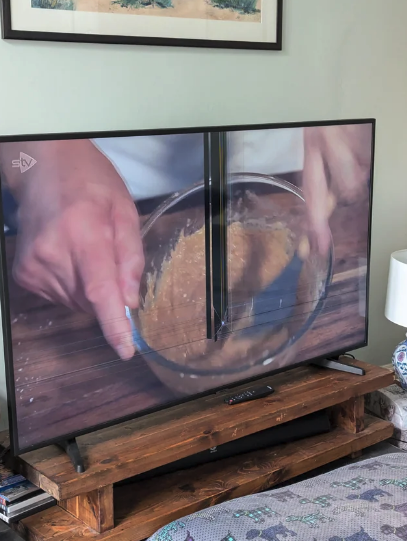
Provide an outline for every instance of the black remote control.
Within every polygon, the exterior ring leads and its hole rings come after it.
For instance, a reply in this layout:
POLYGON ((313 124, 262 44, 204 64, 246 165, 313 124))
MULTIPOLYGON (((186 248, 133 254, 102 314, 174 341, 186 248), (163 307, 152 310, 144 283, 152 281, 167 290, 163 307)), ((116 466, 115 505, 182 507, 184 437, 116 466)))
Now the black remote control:
POLYGON ((274 389, 270 386, 266 385, 266 386, 255 387, 247 390, 237 395, 229 397, 225 400, 225 404, 232 405, 266 397, 274 393, 274 389))

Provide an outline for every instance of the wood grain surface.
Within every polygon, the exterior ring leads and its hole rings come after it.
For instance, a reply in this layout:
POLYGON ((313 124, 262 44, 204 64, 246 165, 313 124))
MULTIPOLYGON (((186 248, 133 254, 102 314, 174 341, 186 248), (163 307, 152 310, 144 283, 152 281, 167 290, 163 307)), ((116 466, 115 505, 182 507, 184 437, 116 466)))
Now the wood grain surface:
POLYGON ((87 525, 92 529, 100 533, 111 530, 114 526, 113 484, 94 490, 85 494, 81 494, 70 499, 59 502, 59 505, 64 509, 87 525))
POLYGON ((337 405, 332 408, 332 420, 335 426, 339 426, 355 434, 360 433, 364 428, 364 419, 365 411, 364 396, 359 396, 357 397, 353 397, 349 400, 343 403, 337 405))
MULTIPOLYGON (((271 384, 277 392, 267 398, 230 407, 223 402, 227 391, 199 399, 77 438, 87 471, 82 474, 75 473, 67 455, 54 445, 22 455, 19 468, 26 477, 59 500, 65 500, 106 485, 112 484, 167 463, 291 420, 322 409, 328 408, 389 385, 394 381, 394 375, 386 369, 354 361, 366 370, 366 376, 361 376, 308 366, 266 378, 262 382, 271 384)), ((239 386, 236 392, 248 388, 250 384, 239 386)))
POLYGON ((87 539, 94 539, 98 541, 139 541, 151 535, 159 528, 172 521, 229 499, 269 489, 270 487, 384 440, 391 436, 393 429, 391 423, 367 416, 364 430, 356 435, 342 428, 336 428, 331 433, 318 436, 302 441, 269 449, 263 450, 201 466, 192 470, 181 471, 147 482, 115 488, 115 528, 102 534, 98 534, 58 506, 25 519, 16 525, 17 531, 28 541, 83 541, 87 539))

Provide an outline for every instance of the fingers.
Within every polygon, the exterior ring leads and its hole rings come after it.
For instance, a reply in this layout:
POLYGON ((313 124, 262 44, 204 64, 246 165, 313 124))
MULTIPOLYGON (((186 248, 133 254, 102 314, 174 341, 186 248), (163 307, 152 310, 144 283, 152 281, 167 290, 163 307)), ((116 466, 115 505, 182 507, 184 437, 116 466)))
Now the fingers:
POLYGON ((326 175, 322 154, 314 133, 305 131, 305 152, 303 176, 303 189, 308 212, 308 216, 311 232, 315 235, 319 251, 323 254, 326 254, 330 245, 330 239, 329 218, 332 212, 332 198, 329 194, 326 175))
POLYGON ((57 246, 49 235, 42 237, 40 242, 34 242, 25 236, 19 235, 17 239, 17 249, 12 271, 15 282, 25 289, 34 293, 55 304, 61 304, 73 310, 82 310, 82 305, 70 294, 74 290, 75 274, 71 258, 67 257, 64 251, 58 251, 57 246))
POLYGON ((79 311, 83 309, 82 305, 77 303, 67 291, 63 284, 59 281, 57 276, 48 272, 50 271, 38 263, 36 259, 32 258, 22 265, 19 261, 15 261, 13 267, 13 277, 16 283, 21 287, 37 295, 54 304, 61 304, 72 310, 79 311))
POLYGON ((126 305, 133 309, 138 307, 139 301, 139 289, 141 276, 144 268, 144 258, 143 247, 140 232, 138 215, 134 203, 126 203, 126 205, 112 209, 112 221, 114 225, 114 244, 119 283, 126 305))
POLYGON ((363 189, 363 185, 366 181, 360 166, 354 154, 352 149, 347 146, 343 140, 338 139, 334 148, 328 148, 329 168, 332 186, 340 200, 347 203, 351 203, 357 199, 363 189))
POLYGON ((368 180, 370 172, 371 142, 371 126, 367 126, 367 131, 365 125, 355 125, 353 126, 329 126, 321 130, 321 135, 322 141, 321 146, 325 153, 325 160, 329 170, 331 188, 340 201, 347 203, 355 203, 365 192, 366 196, 368 192, 368 180))
POLYGON ((77 253, 77 264, 83 285, 85 295, 97 318, 107 341, 116 351, 122 359, 127 360, 133 356, 135 350, 132 338, 131 327, 125 313, 125 301, 119 286, 115 258, 112 229, 110 223, 103 227, 101 232, 101 225, 105 222, 100 220, 93 224, 88 223, 86 228, 82 228, 83 233, 80 248, 77 253))

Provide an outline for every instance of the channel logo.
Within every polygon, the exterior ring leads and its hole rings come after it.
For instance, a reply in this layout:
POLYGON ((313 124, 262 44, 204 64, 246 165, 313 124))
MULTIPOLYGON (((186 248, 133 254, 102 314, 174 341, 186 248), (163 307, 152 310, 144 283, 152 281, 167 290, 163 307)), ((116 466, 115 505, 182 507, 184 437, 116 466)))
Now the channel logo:
POLYGON ((23 152, 20 152, 20 158, 17 160, 13 160, 12 163, 12 167, 15 168, 19 168, 22 174, 23 173, 24 173, 33 167, 37 162, 35 159, 23 152))

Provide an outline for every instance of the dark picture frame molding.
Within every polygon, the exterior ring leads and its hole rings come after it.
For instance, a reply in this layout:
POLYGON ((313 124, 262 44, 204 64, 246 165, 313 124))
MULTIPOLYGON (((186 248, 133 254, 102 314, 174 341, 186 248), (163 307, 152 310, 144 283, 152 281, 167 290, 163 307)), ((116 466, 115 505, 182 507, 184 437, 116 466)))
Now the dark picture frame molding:
POLYGON ((8 40, 25 40, 34 41, 57 42, 93 43, 104 44, 141 45, 187 47, 233 49, 260 50, 282 51, 283 22, 283 0, 277 0, 276 37, 276 42, 233 41, 202 39, 177 38, 159 37, 92 34, 35 31, 19 30, 12 29, 11 4, 12 0, 0 0, 2 20, 2 38, 8 40))

